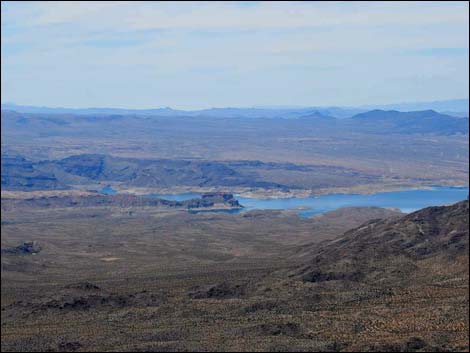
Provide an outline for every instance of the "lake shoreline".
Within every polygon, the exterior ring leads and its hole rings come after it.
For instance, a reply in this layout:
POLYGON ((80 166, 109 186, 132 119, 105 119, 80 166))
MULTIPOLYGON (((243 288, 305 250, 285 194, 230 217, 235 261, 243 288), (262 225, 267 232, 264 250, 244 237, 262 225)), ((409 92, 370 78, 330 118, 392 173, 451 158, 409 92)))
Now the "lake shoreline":
MULTIPOLYGON (((377 207, 398 210, 404 213, 409 213, 425 207, 451 204, 462 200, 468 198, 468 187, 431 186, 426 188, 402 189, 395 191, 385 191, 374 193, 363 194, 355 193, 349 194, 345 193, 327 194, 315 196, 280 198, 260 198, 244 196, 236 193, 235 197, 243 208, 242 212, 257 210, 269 210, 292 211, 296 212, 300 218, 307 218, 316 214, 323 213, 337 209, 347 207, 377 207)), ((164 198, 170 196, 176 200, 178 196, 187 198, 199 196, 197 194, 184 194, 176 195, 154 194, 146 197, 164 198)), ((228 213, 234 213, 231 209, 228 213)))
POLYGON ((373 195, 378 193, 408 191, 419 190, 431 190, 444 187, 453 188, 469 188, 469 185, 457 185, 453 184, 445 185, 428 185, 400 184, 388 185, 384 184, 376 185, 360 185, 352 187, 316 189, 297 189, 285 191, 274 189, 230 188, 204 188, 184 187, 162 188, 124 187, 115 183, 108 183, 104 182, 100 184, 88 185, 77 185, 72 189, 23 191, 11 190, 1 190, 1 198, 22 198, 61 196, 70 195, 83 196, 101 193, 106 189, 110 191, 103 194, 129 194, 137 196, 163 195, 167 196, 169 200, 175 200, 182 194, 193 195, 196 199, 200 194, 216 192, 224 192, 233 194, 235 198, 239 197, 244 198, 254 198, 262 200, 284 199, 318 197, 322 196, 333 195, 351 194, 360 195, 373 195))
POLYGON ((328 195, 345 194, 370 195, 385 192, 393 192, 413 190, 432 190, 437 187, 469 188, 469 185, 454 185, 456 184, 430 185, 402 184, 371 184, 369 185, 360 185, 351 187, 308 189, 300 189, 282 190, 276 189, 230 188, 212 188, 177 187, 171 188, 140 188, 134 187, 130 188, 117 185, 113 187, 117 192, 142 196, 154 194, 155 195, 199 194, 215 192, 224 192, 231 193, 236 197, 251 198, 255 198, 264 200, 315 197, 328 195))

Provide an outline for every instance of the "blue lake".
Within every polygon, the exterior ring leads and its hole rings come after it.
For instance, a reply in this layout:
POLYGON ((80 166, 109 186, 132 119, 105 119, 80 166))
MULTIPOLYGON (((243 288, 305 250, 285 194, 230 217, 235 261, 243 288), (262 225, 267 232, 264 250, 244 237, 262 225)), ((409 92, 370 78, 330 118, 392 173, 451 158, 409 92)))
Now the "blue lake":
POLYGON ((100 193, 108 195, 115 195, 117 193, 116 190, 115 190, 109 185, 105 187, 98 191, 100 192, 100 193))
POLYGON ((299 211, 299 217, 308 217, 318 213, 322 213, 343 207, 364 206, 374 206, 386 208, 397 208, 406 213, 412 212, 425 207, 443 205, 448 204, 467 199, 469 191, 468 187, 436 187, 431 190, 409 190, 403 191, 385 192, 367 195, 357 194, 332 194, 315 197, 263 200, 252 198, 237 197, 240 203, 248 209, 284 209, 307 208, 299 211))
POLYGON ((182 201, 201 197, 201 193, 183 193, 179 194, 151 194, 145 195, 146 197, 157 198, 168 200, 177 201, 182 201))
MULTIPOLYGON (((425 207, 443 205, 448 204, 467 199, 469 192, 469 187, 435 187, 429 190, 410 190, 378 193, 369 195, 353 194, 332 194, 315 197, 266 199, 252 198, 243 197, 236 195, 237 200, 246 208, 233 210, 221 210, 217 212, 236 213, 254 210, 268 209, 272 210, 299 209, 299 216, 304 218, 309 217, 315 214, 322 213, 343 207, 364 206, 374 206, 388 208, 396 208, 404 212, 408 213, 425 207)), ((183 193, 181 194, 150 194, 145 196, 179 201, 201 197, 200 193, 183 193)), ((106 193, 116 193, 111 187, 102 189, 101 192, 106 193)), ((208 211, 194 211, 192 213, 208 212, 208 211)))

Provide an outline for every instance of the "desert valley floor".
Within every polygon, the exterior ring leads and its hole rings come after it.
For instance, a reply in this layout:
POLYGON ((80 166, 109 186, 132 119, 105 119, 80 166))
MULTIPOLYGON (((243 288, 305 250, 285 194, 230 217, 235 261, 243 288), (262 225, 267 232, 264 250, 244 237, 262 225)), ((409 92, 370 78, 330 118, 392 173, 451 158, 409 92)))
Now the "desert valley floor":
POLYGON ((1 295, 2 351, 217 351, 331 351, 380 350, 403 351, 468 350, 468 202, 464 201, 453 206, 430 208, 407 215, 395 211, 372 207, 341 209, 301 220, 294 211, 253 211, 240 214, 207 213, 193 214, 173 206, 135 205, 132 200, 111 196, 112 202, 106 206, 67 200, 62 205, 59 196, 49 208, 35 207, 34 203, 2 198, 2 291, 1 295))

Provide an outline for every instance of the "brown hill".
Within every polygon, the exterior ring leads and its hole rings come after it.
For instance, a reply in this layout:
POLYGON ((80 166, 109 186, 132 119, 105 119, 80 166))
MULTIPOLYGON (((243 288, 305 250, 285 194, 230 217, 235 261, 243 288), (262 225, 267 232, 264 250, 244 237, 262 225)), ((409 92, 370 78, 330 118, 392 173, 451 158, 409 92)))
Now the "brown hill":
MULTIPOLYGON (((338 238, 324 243, 313 251, 310 263, 302 267, 299 274, 304 281, 317 282, 336 280, 344 280, 374 282, 380 282, 392 284, 410 284, 420 280, 442 281, 444 276, 448 278, 465 273, 462 267, 455 268, 452 265, 466 259, 468 264, 469 234, 469 201, 462 201, 451 206, 433 207, 426 208, 397 219, 396 218, 370 221, 357 228, 350 230, 338 238), (449 269, 440 275, 432 272, 441 268, 449 269), (429 264, 427 268, 420 266, 425 263, 429 264)), ((468 279, 468 267, 465 275, 468 279)))

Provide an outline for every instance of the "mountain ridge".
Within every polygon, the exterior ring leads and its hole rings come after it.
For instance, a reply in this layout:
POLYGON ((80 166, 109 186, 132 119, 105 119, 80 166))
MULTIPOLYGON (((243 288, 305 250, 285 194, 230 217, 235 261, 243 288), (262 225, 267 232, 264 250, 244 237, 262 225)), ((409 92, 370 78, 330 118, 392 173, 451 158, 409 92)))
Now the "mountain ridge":
MULTIPOLYGON (((422 209, 398 218, 372 220, 356 228, 350 230, 333 240, 324 242, 319 248, 314 248, 310 257, 310 263, 302 267, 297 274, 304 282, 319 282, 337 280, 345 280, 377 283, 377 281, 397 285, 413 285, 413 281, 420 279, 424 281, 438 281, 442 275, 429 278, 429 274, 423 273, 420 269, 419 263, 424 261, 442 264, 455 261, 459 258, 468 258, 469 238, 469 204, 468 199, 448 206, 435 206, 422 209)), ((304 252, 309 251, 307 246, 304 252)))
POLYGON ((389 110, 411 111, 426 110, 435 110, 441 112, 455 112, 460 115, 466 112, 468 117, 468 109, 469 103, 468 99, 457 99, 453 100, 377 105, 351 106, 309 106, 285 107, 281 106, 251 107, 216 107, 192 110, 174 109, 170 107, 141 109, 97 107, 79 108, 52 107, 25 105, 20 105, 12 103, 4 103, 0 106, 2 110, 11 110, 23 113, 73 114, 81 115, 96 114, 154 115, 167 116, 199 116, 242 117, 295 117, 306 115, 310 112, 315 111, 338 118, 346 118, 354 116, 356 114, 376 109, 389 110))

